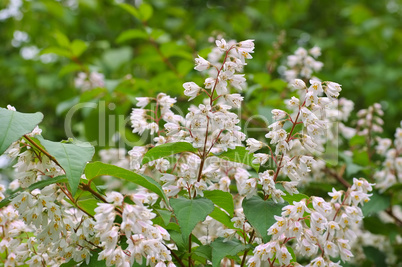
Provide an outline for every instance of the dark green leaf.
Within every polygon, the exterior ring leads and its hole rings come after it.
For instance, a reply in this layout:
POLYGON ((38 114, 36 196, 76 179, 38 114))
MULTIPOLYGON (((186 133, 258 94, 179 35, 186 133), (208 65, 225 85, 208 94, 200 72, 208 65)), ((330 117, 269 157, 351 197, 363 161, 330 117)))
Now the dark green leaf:
POLYGON ((237 239, 229 240, 225 242, 224 243, 223 238, 220 237, 216 239, 211 243, 212 251, 212 266, 216 267, 220 266, 220 262, 224 257, 229 256, 234 256, 238 254, 240 252, 248 248, 246 246, 238 240, 237 239))
POLYGON ((244 213, 248 221, 262 238, 264 242, 268 242, 269 238, 267 234, 267 230, 276 222, 274 215, 280 216, 282 209, 286 204, 277 204, 270 200, 265 201, 258 196, 254 196, 249 199, 244 199, 242 205, 244 213))
POLYGON ((172 212, 167 210, 156 209, 156 210, 159 214, 163 220, 164 224, 167 225, 169 224, 172 214, 172 212))
POLYGON ((288 195, 281 197, 290 204, 293 205, 294 200, 296 202, 302 201, 300 200, 304 199, 309 199, 309 196, 308 196, 304 194, 292 194, 294 195, 286 194, 288 195))
POLYGON ((211 260, 212 254, 212 247, 209 245, 203 245, 196 248, 193 253, 201 257, 206 259, 211 260))
POLYGON ((196 153, 197 151, 190 143, 184 142, 178 142, 174 143, 167 143, 162 145, 156 146, 148 151, 144 156, 141 164, 145 164, 149 162, 157 159, 162 158, 179 153, 184 152, 189 152, 196 153))
POLYGON ((171 199, 170 202, 180 226, 181 232, 182 232, 183 240, 188 244, 188 238, 194 228, 196 224, 204 220, 214 209, 214 205, 212 201, 204 198, 188 199, 181 197, 175 199, 171 199))
POLYGON ((73 196, 76 193, 80 180, 82 174, 84 170, 86 165, 92 158, 94 154, 95 150, 93 146, 88 143, 81 142, 79 143, 71 143, 55 142, 46 140, 41 137, 38 139, 45 148, 58 162, 62 166, 66 173, 73 196))
POLYGON ((165 202, 169 203, 167 198, 164 193, 161 187, 155 180, 151 178, 146 176, 142 176, 138 174, 123 168, 113 165, 107 164, 100 162, 94 162, 88 164, 85 169, 85 174, 88 180, 101 176, 107 175, 116 177, 142 186, 148 189, 162 197, 165 202))
POLYGON ((31 132, 43 119, 43 114, 39 112, 35 113, 22 113, 2 108, 0 108, 0 155, 3 154, 12 143, 18 140, 24 135, 31 132))
POLYGON ((380 194, 376 191, 374 191, 372 196, 370 197, 370 201, 364 204, 362 208, 363 214, 365 216, 369 216, 375 213, 382 211, 386 209, 390 206, 390 197, 385 195, 380 194))

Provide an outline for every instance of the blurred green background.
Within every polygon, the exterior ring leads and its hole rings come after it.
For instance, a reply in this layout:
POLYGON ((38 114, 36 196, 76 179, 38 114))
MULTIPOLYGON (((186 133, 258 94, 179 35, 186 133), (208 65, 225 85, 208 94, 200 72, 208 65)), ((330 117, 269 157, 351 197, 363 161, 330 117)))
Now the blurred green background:
POLYGON ((292 54, 300 45, 308 49, 316 45, 322 47, 322 55, 319 59, 324 63, 324 68, 318 75, 321 79, 335 81, 343 85, 342 96, 355 101, 355 111, 377 102, 381 103, 385 111, 385 136, 392 136, 401 119, 402 97, 402 8, 400 0, 372 1, 314 1, 304 0, 276 1, 272 0, 258 1, 206 1, 202 0, 186 1, 155 0, 151 1, 75 0, 1 0, 0 5, 0 41, 2 45, 0 52, 0 106, 12 105, 22 112, 32 112, 41 111, 45 116, 42 127, 47 138, 56 140, 65 139, 64 122, 70 108, 79 103, 96 103, 96 108, 79 109, 73 116, 73 134, 89 141, 97 140, 99 129, 99 115, 106 119, 107 140, 112 140, 113 131, 111 125, 128 139, 134 141, 139 138, 130 133, 129 127, 107 119, 117 115, 128 116, 137 96, 154 96, 158 92, 164 92, 178 97, 179 101, 188 102, 183 95, 182 82, 190 81, 203 82, 203 78, 193 68, 193 58, 198 54, 206 56, 209 50, 211 37, 221 36, 228 40, 255 39, 256 47, 253 57, 245 71, 252 91, 247 94, 242 118, 266 111, 268 107, 277 107, 284 104, 281 95, 286 86, 278 72, 278 67, 286 62, 286 56, 292 54), (94 71, 104 74, 106 81, 104 87, 82 92, 73 85, 78 73, 94 71))

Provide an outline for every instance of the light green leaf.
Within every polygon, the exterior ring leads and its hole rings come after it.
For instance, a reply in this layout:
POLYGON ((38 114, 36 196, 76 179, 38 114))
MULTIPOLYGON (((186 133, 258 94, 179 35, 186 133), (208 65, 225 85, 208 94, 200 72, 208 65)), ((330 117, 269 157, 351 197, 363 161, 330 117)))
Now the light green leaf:
POLYGON ((286 204, 277 204, 270 200, 265 201, 258 196, 254 196, 249 199, 244 199, 242 205, 244 213, 248 221, 253 227, 256 231, 263 239, 264 242, 268 242, 269 238, 267 234, 267 230, 276 222, 274 215, 280 216, 282 209, 286 204))
POLYGON ((116 40, 116 43, 121 43, 128 40, 135 39, 146 39, 148 38, 148 34, 145 32, 141 30, 137 29, 131 29, 133 30, 128 30, 121 33, 116 40))
POLYGON ((218 157, 228 161, 241 163, 249 166, 253 168, 258 173, 259 168, 259 164, 253 164, 252 162, 254 158, 253 158, 252 154, 249 154, 249 150, 248 152, 245 147, 238 146, 234 149, 227 149, 229 150, 220 154, 216 154, 214 155, 218 157))
POLYGON ((196 224, 204 220, 214 209, 214 205, 212 201, 204 198, 188 199, 181 197, 175 199, 171 199, 170 202, 171 206, 173 209, 177 219, 180 226, 184 242, 188 245, 188 238, 194 228, 196 224))
POLYGON ((35 113, 22 113, 2 108, 0 108, 0 155, 4 153, 9 146, 14 142, 18 140, 24 135, 31 132, 43 119, 43 114, 39 112, 35 113))
POLYGON ((167 225, 171 222, 170 221, 172 215, 172 212, 167 210, 157 209, 155 210, 158 212, 162 219, 165 225, 167 225))
POLYGON ((76 40, 75 39, 71 45, 71 49, 72 53, 75 57, 79 57, 88 47, 87 43, 81 40, 77 39, 76 40))
POLYGON ((46 140, 41 137, 37 138, 45 148, 58 162, 62 166, 66 173, 71 190, 74 196, 76 192, 80 181, 80 178, 88 161, 92 159, 95 151, 94 147, 88 143, 83 142, 69 143, 55 142, 46 140))
POLYGON ((238 240, 237 239, 229 240, 225 242, 224 242, 224 238, 220 237, 216 239, 211 243, 212 251, 212 267, 216 267, 220 266, 220 262, 224 257, 229 256, 235 256, 240 252, 248 248, 248 246, 246 246, 238 240))
POLYGON ((57 42, 61 47, 68 48, 68 50, 70 46, 70 42, 67 36, 61 32, 60 31, 56 31, 54 35, 57 42))
POLYGON ((95 214, 95 213, 94 209, 97 208, 98 204, 98 200, 94 198, 89 198, 87 199, 79 200, 77 203, 78 205, 90 214, 94 216, 95 214))
POLYGON ((208 198, 209 199, 216 205, 222 208, 227 211, 230 215, 233 215, 234 211, 233 197, 229 192, 225 192, 220 190, 214 190, 212 191, 204 191, 204 197, 208 198))
POLYGON ((122 4, 117 5, 128 12, 135 17, 138 18, 140 17, 140 15, 137 9, 133 6, 129 4, 124 3, 120 3, 122 4))
POLYGON ((49 47, 42 50, 41 49, 40 55, 52 53, 57 55, 69 58, 71 58, 72 54, 70 50, 64 48, 56 47, 49 47))
POLYGON ((59 76, 62 77, 69 73, 77 71, 82 71, 82 66, 79 65, 75 63, 71 63, 64 66, 62 68, 59 72, 59 76))
POLYGON ((281 197, 290 204, 291 204, 292 206, 294 201, 298 202, 302 200, 303 199, 309 199, 309 196, 308 196, 304 194, 292 194, 294 195, 286 194, 288 195, 281 197))
POLYGON ((167 143, 162 145, 156 146, 148 151, 144 156, 141 164, 145 164, 149 162, 157 159, 162 158, 179 153, 184 152, 189 152, 196 153, 197 151, 190 143, 184 142, 178 142, 174 143, 167 143))
POLYGON ((85 169, 85 174, 87 179, 90 180, 97 177, 105 175, 112 176, 137 184, 146 188, 157 194, 167 203, 169 203, 168 200, 161 187, 155 180, 151 178, 146 176, 142 176, 138 174, 123 168, 112 165, 99 162, 94 162, 88 164, 85 169))
POLYGON ((142 3, 139 7, 139 11, 140 17, 142 21, 146 21, 150 19, 148 18, 151 18, 153 13, 153 9, 152 6, 146 3, 142 3))

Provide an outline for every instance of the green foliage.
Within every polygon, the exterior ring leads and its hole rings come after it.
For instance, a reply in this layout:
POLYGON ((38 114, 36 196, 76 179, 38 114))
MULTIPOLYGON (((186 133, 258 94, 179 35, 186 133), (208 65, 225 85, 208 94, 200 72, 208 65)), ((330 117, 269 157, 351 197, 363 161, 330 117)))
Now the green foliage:
POLYGON ((145 164, 149 162, 157 159, 166 157, 183 152, 189 152, 196 153, 197 151, 190 143, 184 142, 178 142, 174 143, 167 143, 162 145, 156 146, 148 151, 144 156, 141 164, 145 164))
POLYGON ((188 238, 194 228, 196 224, 202 221, 213 211, 214 207, 213 203, 211 200, 203 198, 188 199, 180 197, 180 198, 171 199, 170 203, 174 211, 174 213, 179 223, 183 239, 186 244, 188 244, 188 238))
POLYGON ((228 192, 226 192, 218 190, 215 190, 211 191, 205 191, 203 196, 211 200, 214 204, 228 212, 229 215, 232 215, 234 212, 234 208, 233 199, 232 195, 228 192))
POLYGON ((148 189, 157 194, 167 203, 169 203, 160 185, 153 179, 149 177, 140 175, 126 169, 113 165, 99 162, 88 163, 85 169, 85 174, 87 179, 90 180, 100 176, 107 175, 113 176, 142 186, 148 189))
POLYGON ((217 267, 215 266, 220 266, 220 262, 224 257, 229 256, 236 256, 239 252, 243 251, 249 247, 245 245, 238 240, 237 239, 225 241, 223 238, 217 238, 211 243, 212 251, 212 256, 211 254, 212 262, 212 266, 217 267))
POLYGON ((60 165, 65 171, 71 191, 74 196, 77 191, 79 184, 81 176, 86 166, 87 162, 91 160, 94 154, 95 150, 93 146, 88 143, 78 142, 67 143, 63 142, 54 142, 46 140, 40 137, 38 139, 45 148, 57 161, 60 165))
POLYGON ((252 196, 254 197, 244 199, 242 203, 243 210, 246 217, 249 222, 256 231, 258 235, 262 238, 264 242, 269 242, 269 236, 267 235, 267 231, 271 225, 273 225, 276 221, 274 215, 281 216, 282 208, 286 205, 274 203, 272 200, 264 200, 257 196, 252 196))
POLYGON ((39 112, 32 114, 20 113, 20 112, 8 110, 9 109, 0 108, 0 154, 3 154, 6 149, 14 142, 21 138, 24 135, 31 132, 43 119, 43 114, 39 112))

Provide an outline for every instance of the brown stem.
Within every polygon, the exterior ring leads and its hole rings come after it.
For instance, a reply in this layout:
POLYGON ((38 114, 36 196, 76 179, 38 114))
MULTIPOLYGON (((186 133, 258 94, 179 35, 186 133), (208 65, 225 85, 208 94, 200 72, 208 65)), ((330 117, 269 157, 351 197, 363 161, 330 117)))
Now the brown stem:
POLYGON ((89 192, 100 200, 105 203, 108 203, 104 197, 100 194, 92 189, 89 184, 80 183, 82 184, 80 184, 82 189, 82 190, 87 191, 89 192))
POLYGON ((45 150, 41 147, 32 139, 27 135, 24 135, 24 138, 31 144, 36 148, 41 151, 41 153, 45 154, 46 156, 61 168, 62 168, 64 172, 64 168, 60 165, 56 159, 45 150))
MULTIPOLYGON (((246 257, 249 250, 250 249, 246 249, 244 252, 244 253, 241 264, 240 266, 243 267, 245 263, 246 257)), ((248 244, 251 244, 255 233, 255 232, 254 228, 252 232, 251 232, 248 244)))
POLYGON ((349 188, 351 186, 349 182, 347 181, 341 176, 337 173, 333 171, 327 167, 325 167, 324 170, 325 173, 332 176, 333 177, 343 185, 344 187, 349 188))
POLYGON ((180 266, 185 267, 185 265, 181 259, 180 259, 176 253, 167 246, 164 244, 164 245, 171 253, 176 260, 180 265, 180 266))

